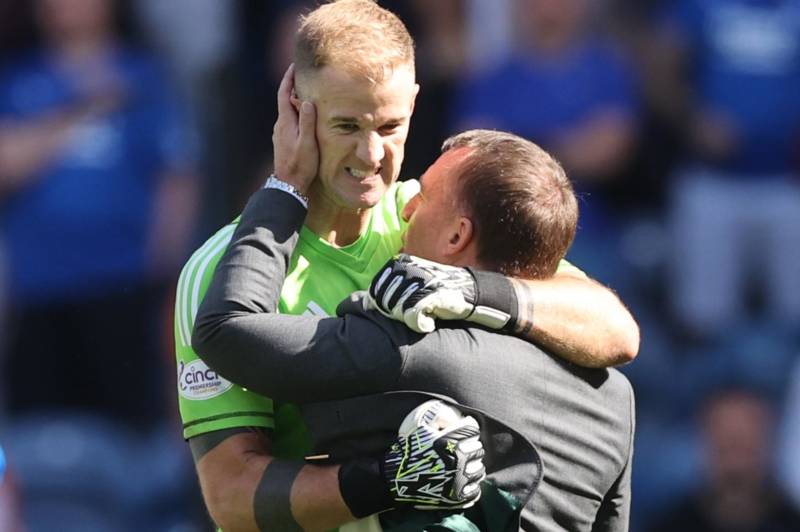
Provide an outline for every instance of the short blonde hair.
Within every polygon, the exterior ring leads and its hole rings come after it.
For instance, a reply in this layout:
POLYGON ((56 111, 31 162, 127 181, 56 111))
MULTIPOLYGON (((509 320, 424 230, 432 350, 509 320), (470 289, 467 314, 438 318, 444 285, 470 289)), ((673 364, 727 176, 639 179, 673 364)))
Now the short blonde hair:
POLYGON ((403 22, 393 13, 379 6, 372 0, 337 0, 320 6, 301 18, 295 41, 294 59, 296 71, 301 74, 315 71, 329 65, 334 65, 356 75, 360 75, 376 83, 388 79, 395 68, 402 66, 414 67, 414 45, 413 40, 403 22))

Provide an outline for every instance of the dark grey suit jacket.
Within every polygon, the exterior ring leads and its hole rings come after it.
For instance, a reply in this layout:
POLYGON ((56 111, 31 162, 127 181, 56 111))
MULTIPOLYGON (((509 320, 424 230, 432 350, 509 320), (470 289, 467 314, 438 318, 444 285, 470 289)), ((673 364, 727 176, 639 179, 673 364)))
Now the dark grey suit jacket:
POLYGON ((627 530, 630 504, 630 482, 635 402, 629 381, 617 370, 590 370, 570 364, 520 339, 466 324, 440 322, 438 331, 423 336, 375 312, 365 312, 352 303, 340 319, 275 314, 281 288, 306 210, 292 196, 277 190, 257 191, 247 206, 198 313, 192 345, 209 366, 236 383, 273 398, 299 403, 318 450, 332 452, 341 458, 382 449, 395 434, 401 420, 422 399, 408 390, 447 396, 475 413, 483 425, 482 440, 489 449, 490 479, 522 503, 522 530, 569 531, 627 530))

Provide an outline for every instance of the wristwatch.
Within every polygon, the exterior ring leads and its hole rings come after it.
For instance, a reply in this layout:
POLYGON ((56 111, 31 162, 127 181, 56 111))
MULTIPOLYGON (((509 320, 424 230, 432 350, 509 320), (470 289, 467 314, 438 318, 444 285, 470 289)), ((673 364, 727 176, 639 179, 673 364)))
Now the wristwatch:
POLYGON ((295 197, 307 210, 308 206, 308 197, 295 188, 294 186, 278 178, 275 174, 271 174, 266 181, 263 187, 265 189, 276 189, 281 190, 295 197))

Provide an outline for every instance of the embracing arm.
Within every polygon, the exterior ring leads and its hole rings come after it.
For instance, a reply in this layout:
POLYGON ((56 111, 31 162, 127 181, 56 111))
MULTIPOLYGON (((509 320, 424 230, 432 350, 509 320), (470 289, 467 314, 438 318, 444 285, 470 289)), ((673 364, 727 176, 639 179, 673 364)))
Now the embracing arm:
POLYGON ((399 507, 413 505, 416 509, 445 510, 471 507, 481 495, 480 482, 486 477, 478 425, 470 415, 456 419, 445 414, 450 408, 440 401, 433 400, 422 404, 409 413, 396 438, 382 456, 357 458, 339 465, 312 465, 297 461, 282 460, 270 456, 270 439, 264 434, 249 428, 238 428, 208 433, 191 439, 190 444, 204 497, 212 518, 227 532, 258 530, 279 530, 283 532, 306 530, 325 530, 362 517, 399 507), (441 486, 441 493, 430 492, 431 481, 441 486))
POLYGON ((355 519, 341 496, 338 477, 339 466, 315 466, 296 461, 280 460, 270 456, 270 438, 256 429, 241 428, 212 432, 189 439, 205 503, 214 522, 226 532, 280 530, 290 532, 304 530, 326 530, 355 519))
MULTIPOLYGON (((397 348, 380 328, 367 319, 350 316, 340 319, 282 315, 276 313, 282 287, 306 212, 303 202, 282 190, 266 189, 256 192, 246 206, 228 248, 218 264, 212 281, 196 316, 192 338, 193 350, 211 367, 230 380, 250 390, 276 399, 294 402, 312 402, 378 392, 388 387, 398 376, 400 363, 397 348)), ((299 113, 291 103, 293 71, 291 66, 281 82, 278 97, 279 116, 274 129, 275 168, 278 175, 301 191, 305 191, 316 173, 315 111, 312 104, 304 102, 299 113)))
POLYGON ((246 206, 228 248, 218 264, 214 276, 196 316, 192 338, 192 348, 211 368, 240 386, 275 399, 293 402, 314 402, 385 391, 395 383, 400 373, 402 358, 391 337, 375 322, 364 317, 351 315, 339 319, 276 314, 281 288, 306 210, 296 198, 280 190, 267 189, 256 192, 246 206))
POLYGON ((514 333, 543 347, 578 365, 586 367, 606 367, 628 363, 637 356, 639 348, 639 328, 631 314, 617 296, 608 288, 587 277, 576 269, 557 274, 548 280, 512 280, 517 299, 517 322, 514 333))
MULTIPOLYGON (((205 502, 214 521, 227 532, 258 530, 325 530, 360 516, 386 509, 390 505, 360 505, 359 492, 389 494, 381 478, 375 475, 368 477, 375 484, 368 489, 352 489, 353 483, 349 477, 339 478, 340 466, 319 466, 277 459, 272 456, 269 436, 258 429, 234 428, 194 436, 189 440, 205 502), (355 515, 349 508, 369 508, 369 513, 355 515)), ((203 309, 211 309, 210 313, 197 315, 197 320, 204 319, 210 325, 208 337, 209 346, 222 346, 223 352, 210 359, 224 361, 235 360, 239 348, 225 342, 225 324, 234 324, 253 305, 246 297, 233 295, 228 297, 230 286, 224 281, 211 286, 205 296, 203 309)), ((261 191, 259 195, 284 195, 288 208, 269 211, 276 216, 302 220, 303 213, 291 212, 295 199, 280 191, 261 191)), ((294 232, 288 230, 280 235, 282 243, 269 248, 288 261, 288 252, 282 248, 290 248, 294 232)), ((285 265, 278 264, 273 268, 264 268, 268 279, 274 277, 282 282, 285 265)), ((263 304, 274 309, 280 287, 279 283, 275 290, 265 294, 263 304)), ((255 265, 246 258, 233 253, 233 262, 246 267, 255 265)), ((361 476, 355 482, 356 487, 363 480, 361 476)), ((240 241, 241 237, 236 236, 234 242, 240 241)))
POLYGON ((405 254, 401 254, 388 262, 376 275, 369 289, 369 306, 419 332, 431 332, 435 327, 435 319, 471 321, 492 329, 500 329, 542 346, 565 359, 583 367, 607 367, 628 362, 638 353, 639 328, 628 311, 612 291, 589 278, 572 266, 548 279, 538 280, 523 280, 508 278, 498 273, 441 264, 405 254))

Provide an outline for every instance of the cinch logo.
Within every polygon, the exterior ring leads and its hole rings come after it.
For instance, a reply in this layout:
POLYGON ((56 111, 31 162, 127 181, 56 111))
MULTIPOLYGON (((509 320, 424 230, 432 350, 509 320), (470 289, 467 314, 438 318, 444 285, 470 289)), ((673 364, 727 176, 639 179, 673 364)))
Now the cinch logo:
POLYGON ((232 383, 220 376, 206 365, 203 361, 198 359, 186 364, 181 360, 178 369, 178 388, 180 395, 189 400, 202 400, 212 398, 222 394, 232 387, 232 383))

